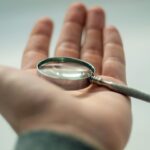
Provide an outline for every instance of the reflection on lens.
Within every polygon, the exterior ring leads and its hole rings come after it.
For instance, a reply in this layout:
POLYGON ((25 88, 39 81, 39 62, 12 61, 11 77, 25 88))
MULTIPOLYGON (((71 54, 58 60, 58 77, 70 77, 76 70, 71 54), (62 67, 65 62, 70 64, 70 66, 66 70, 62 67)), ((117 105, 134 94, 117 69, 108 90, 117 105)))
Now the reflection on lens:
POLYGON ((41 66, 40 65, 40 69, 42 72, 43 73, 48 76, 61 79, 69 79, 74 80, 86 78, 90 77, 92 75, 92 71, 87 67, 83 65, 78 63, 68 62, 50 62, 48 63, 41 66))

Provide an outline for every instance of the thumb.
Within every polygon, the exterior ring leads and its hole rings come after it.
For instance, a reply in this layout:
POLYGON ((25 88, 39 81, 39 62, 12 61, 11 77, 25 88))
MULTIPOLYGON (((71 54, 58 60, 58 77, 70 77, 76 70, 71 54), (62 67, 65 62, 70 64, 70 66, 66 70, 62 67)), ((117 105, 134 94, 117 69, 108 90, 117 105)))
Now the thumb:
POLYGON ((4 66, 0 65, 0 114, 7 120, 9 120, 9 122, 12 122, 12 119, 8 117, 9 115, 7 114, 11 113, 11 109, 7 109, 5 108, 10 108, 11 103, 12 103, 13 102, 9 103, 10 99, 10 96, 11 98, 12 99, 14 98, 12 97, 11 96, 11 92, 10 94, 11 88, 13 88, 13 86, 11 87, 9 86, 11 81, 13 81, 14 75, 18 73, 16 72, 18 72, 20 71, 14 68, 4 66))
POLYGON ((49 83, 42 79, 34 75, 32 75, 24 71, 22 71, 12 68, 6 67, 2 67, 1 65, 0 70, 0 111, 1 113, 4 117, 16 131, 17 132, 21 131, 20 130, 20 125, 22 121, 32 116, 36 116, 37 114, 41 114, 47 107, 48 106, 52 106, 54 99, 56 103, 56 101, 60 99, 58 98, 60 97, 56 98, 56 92, 57 91, 63 95, 64 93, 63 91, 56 86, 50 83, 49 83))

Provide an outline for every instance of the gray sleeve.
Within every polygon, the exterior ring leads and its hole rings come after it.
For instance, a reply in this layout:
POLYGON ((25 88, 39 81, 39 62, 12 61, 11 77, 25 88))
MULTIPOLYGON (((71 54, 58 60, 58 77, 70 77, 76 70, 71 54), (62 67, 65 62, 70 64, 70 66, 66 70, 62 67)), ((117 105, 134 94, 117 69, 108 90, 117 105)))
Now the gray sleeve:
POLYGON ((96 150, 91 145, 71 136, 62 134, 56 132, 42 131, 33 131, 35 132, 31 132, 20 135, 17 142, 15 150, 96 150))

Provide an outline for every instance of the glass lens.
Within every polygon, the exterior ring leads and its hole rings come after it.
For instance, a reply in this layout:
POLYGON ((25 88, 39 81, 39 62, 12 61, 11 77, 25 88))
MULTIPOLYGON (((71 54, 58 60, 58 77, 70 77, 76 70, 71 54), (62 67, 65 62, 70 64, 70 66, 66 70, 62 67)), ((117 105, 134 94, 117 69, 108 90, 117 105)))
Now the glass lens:
POLYGON ((86 66, 82 64, 73 62, 52 62, 54 61, 50 62, 41 66, 40 67, 40 71, 47 76, 55 78, 64 79, 76 80, 90 77, 91 76, 93 72, 86 66))

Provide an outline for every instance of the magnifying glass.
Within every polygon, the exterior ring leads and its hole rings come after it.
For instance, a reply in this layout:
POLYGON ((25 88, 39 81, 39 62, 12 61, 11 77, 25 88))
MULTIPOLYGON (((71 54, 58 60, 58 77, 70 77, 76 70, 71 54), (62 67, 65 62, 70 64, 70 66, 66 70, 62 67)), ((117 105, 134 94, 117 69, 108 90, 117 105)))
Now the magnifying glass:
POLYGON ((68 57, 51 57, 53 58, 48 58, 39 62, 37 65, 37 71, 40 76, 57 85, 67 90, 75 90, 84 88, 88 86, 92 83, 109 88, 109 89, 127 96, 129 96, 143 100, 147 102, 150 102, 150 95, 135 89, 119 84, 104 79, 100 76, 94 76, 95 70, 94 66, 87 62, 83 61, 79 59, 68 57))

